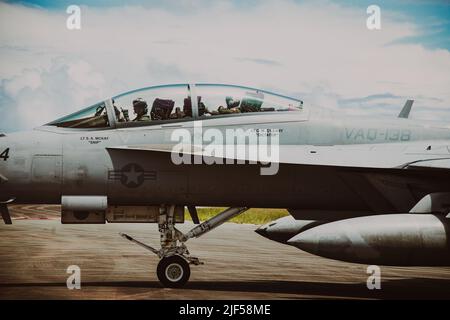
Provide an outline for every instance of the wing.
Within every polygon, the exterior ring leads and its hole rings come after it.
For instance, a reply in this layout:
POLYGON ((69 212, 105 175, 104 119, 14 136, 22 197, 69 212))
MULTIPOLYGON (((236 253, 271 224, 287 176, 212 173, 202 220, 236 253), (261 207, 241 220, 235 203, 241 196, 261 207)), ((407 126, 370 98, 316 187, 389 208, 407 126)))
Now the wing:
POLYGON ((170 153, 181 153, 208 158, 227 159, 243 161, 270 163, 329 166, 364 168, 427 168, 450 169, 450 146, 445 142, 418 142, 362 145, 317 146, 307 145, 282 145, 270 147, 266 149, 251 148, 247 145, 228 146, 224 145, 214 145, 203 146, 193 145, 159 144, 137 145, 110 147, 107 149, 112 150, 170 153))
MULTIPOLYGON (((428 192, 450 192, 450 152, 446 141, 436 142, 411 142, 373 145, 319 146, 279 145, 278 156, 271 160, 283 166, 298 166, 304 173, 310 169, 301 167, 308 166, 315 167, 313 172, 322 172, 333 175, 332 181, 353 193, 357 201, 362 201, 373 213, 388 212, 407 212, 422 197, 424 188, 428 192)), ((234 153, 226 152, 226 146, 220 145, 213 149, 209 149, 210 146, 183 146, 171 144, 147 145, 118 146, 109 148, 110 151, 115 150, 127 157, 136 157, 136 152, 166 154, 181 153, 219 159, 228 159, 254 161, 262 160, 258 154, 254 155, 244 152, 248 146, 235 146, 234 153)), ((267 162, 267 157, 262 156, 263 162, 267 162)), ((316 187, 321 183, 315 182, 316 187)))

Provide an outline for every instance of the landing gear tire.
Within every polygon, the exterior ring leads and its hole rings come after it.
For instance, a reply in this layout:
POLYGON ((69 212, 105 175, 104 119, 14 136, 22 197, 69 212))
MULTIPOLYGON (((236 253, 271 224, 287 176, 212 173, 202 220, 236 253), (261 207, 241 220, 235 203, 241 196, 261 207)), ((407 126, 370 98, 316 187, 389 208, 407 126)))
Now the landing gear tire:
POLYGON ((159 263, 157 267, 157 275, 159 280, 165 287, 172 288, 180 288, 186 284, 190 277, 190 267, 188 262, 182 257, 178 255, 173 255, 173 256, 162 258, 159 263))

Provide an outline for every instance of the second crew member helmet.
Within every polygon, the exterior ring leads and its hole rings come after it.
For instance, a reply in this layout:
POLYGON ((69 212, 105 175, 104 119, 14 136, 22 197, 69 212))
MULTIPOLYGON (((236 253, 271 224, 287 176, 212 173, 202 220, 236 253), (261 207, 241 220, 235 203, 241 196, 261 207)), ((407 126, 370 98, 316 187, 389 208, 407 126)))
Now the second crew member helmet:
POLYGON ((133 107, 136 112, 139 109, 143 110, 145 114, 146 113, 148 112, 148 106, 146 102, 146 101, 141 98, 138 98, 133 101, 133 107))

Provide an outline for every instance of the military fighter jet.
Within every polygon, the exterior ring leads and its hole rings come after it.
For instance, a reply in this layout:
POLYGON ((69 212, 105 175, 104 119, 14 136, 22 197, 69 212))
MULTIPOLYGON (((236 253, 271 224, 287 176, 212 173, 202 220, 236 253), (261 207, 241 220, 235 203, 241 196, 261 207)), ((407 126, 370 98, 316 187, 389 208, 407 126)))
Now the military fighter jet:
POLYGON ((189 280, 191 264, 200 265, 199 259, 190 255, 185 243, 190 239, 201 236, 251 207, 266 208, 287 208, 292 216, 262 227, 256 231, 267 237, 325 257, 363 263, 410 265, 449 265, 450 223, 448 217, 450 206, 450 127, 446 123, 417 121, 408 118, 412 102, 407 103, 398 118, 354 117, 303 104, 301 100, 257 89, 232 85, 202 84, 180 84, 145 88, 121 94, 27 132, 0 135, 0 209, 5 223, 11 224, 8 204, 61 204, 61 220, 63 224, 156 223, 161 236, 160 250, 145 244, 126 234, 121 236, 159 255, 157 276, 166 287, 180 287, 189 280), (200 224, 196 206, 230 207, 214 217, 200 224), (188 209, 196 226, 186 234, 178 230, 176 224, 184 222, 184 208, 188 209))

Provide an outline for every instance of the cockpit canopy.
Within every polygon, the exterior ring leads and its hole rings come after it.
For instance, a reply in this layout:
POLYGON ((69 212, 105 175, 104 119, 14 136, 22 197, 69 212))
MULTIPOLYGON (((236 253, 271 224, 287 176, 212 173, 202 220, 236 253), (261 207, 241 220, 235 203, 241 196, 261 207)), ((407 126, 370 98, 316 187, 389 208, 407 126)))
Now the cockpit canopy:
POLYGON ((175 122, 180 121, 187 121, 199 119, 211 119, 216 117, 237 116, 252 113, 268 113, 272 112, 301 111, 304 103, 300 100, 262 90, 246 87, 232 85, 202 84, 191 85, 185 84, 177 84, 144 88, 128 92, 99 103, 72 114, 49 123, 48 125, 69 128, 103 128, 158 124, 169 121, 175 122))

